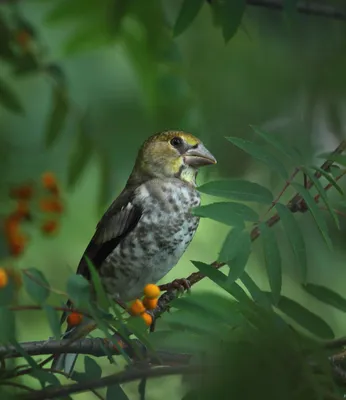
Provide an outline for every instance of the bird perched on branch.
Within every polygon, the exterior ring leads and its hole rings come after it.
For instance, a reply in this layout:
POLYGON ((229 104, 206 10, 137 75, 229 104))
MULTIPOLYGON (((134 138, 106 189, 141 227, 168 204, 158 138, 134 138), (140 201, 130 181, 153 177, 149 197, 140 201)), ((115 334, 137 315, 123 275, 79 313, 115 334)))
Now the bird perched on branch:
MULTIPOLYGON (((217 163, 214 156, 208 151, 201 141, 192 135, 181 131, 167 131, 152 136, 146 140, 140 149, 132 172, 123 190, 118 197, 110 206, 97 225, 96 231, 84 253, 77 270, 78 273, 90 280, 90 273, 85 256, 92 262, 99 274, 102 283, 107 293, 116 300, 127 301, 140 297, 146 284, 155 283, 165 276, 177 263, 190 243, 198 227, 199 219, 189 211, 200 204, 200 196, 196 189, 196 178, 199 167, 217 163)), ((64 368, 66 373, 71 373, 75 359, 69 360, 62 354, 55 362, 55 368, 64 368)))

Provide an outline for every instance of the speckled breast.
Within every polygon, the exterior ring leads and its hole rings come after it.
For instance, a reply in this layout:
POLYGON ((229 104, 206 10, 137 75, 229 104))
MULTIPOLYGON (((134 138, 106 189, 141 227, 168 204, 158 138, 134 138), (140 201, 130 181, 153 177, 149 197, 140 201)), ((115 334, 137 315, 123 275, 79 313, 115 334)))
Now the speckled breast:
POLYGON ((198 226, 199 218, 191 214, 190 209, 200 204, 200 197, 198 192, 192 187, 176 179, 169 179, 165 181, 159 180, 149 181, 138 188, 133 204, 139 204, 143 210, 143 214, 137 225, 107 258, 101 268, 101 276, 106 289, 110 294, 126 301, 141 296, 144 286, 148 283, 155 283, 165 276, 177 263, 192 240, 198 226))

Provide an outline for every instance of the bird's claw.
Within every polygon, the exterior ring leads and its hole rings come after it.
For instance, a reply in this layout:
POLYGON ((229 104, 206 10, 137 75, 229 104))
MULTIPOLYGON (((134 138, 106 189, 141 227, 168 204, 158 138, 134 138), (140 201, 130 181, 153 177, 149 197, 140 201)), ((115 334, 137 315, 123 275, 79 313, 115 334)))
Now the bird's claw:
POLYGON ((191 288, 191 284, 190 283, 187 279, 183 278, 178 278, 180 279, 176 279, 170 283, 169 288, 169 290, 178 290, 178 291, 183 293, 186 291, 188 291, 189 292, 191 288))

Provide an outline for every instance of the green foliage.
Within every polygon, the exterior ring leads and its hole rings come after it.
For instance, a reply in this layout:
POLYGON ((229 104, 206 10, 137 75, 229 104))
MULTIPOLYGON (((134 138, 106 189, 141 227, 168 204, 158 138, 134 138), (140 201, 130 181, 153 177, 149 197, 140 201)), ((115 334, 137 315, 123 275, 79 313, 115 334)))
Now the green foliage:
POLYGON ((235 35, 241 23, 246 7, 246 0, 225 0, 222 4, 219 10, 222 28, 223 37, 226 43, 235 35))
POLYGON ((29 268, 24 271, 23 276, 23 280, 25 288, 30 297, 34 300, 35 303, 42 304, 46 301, 50 294, 50 286, 47 280, 42 272, 34 268, 29 268))
POLYGON ((174 26, 173 31, 174 36, 178 36, 186 30, 198 14, 202 7, 205 2, 204 0, 183 0, 180 11, 174 26))
POLYGON ((0 102, 3 106, 9 110, 19 114, 23 113, 23 108, 20 101, 17 96, 7 83, 4 80, 0 79, 0 102))
POLYGON ((278 173, 286 180, 288 179, 288 175, 286 170, 283 164, 274 156, 264 148, 254 143, 240 138, 234 137, 225 137, 233 144, 249 154, 256 159, 264 163, 274 171, 278 173))
POLYGON ((238 226, 243 227, 245 221, 249 221, 256 222, 259 217, 257 213, 252 209, 244 204, 232 202, 220 202, 218 203, 214 203, 204 206, 197 207, 193 209, 193 213, 198 216, 202 217, 206 217, 225 224, 232 226, 238 226))
POLYGON ((320 232, 323 238, 330 249, 332 248, 332 244, 331 240, 329 236, 328 229, 325 221, 323 215, 319 209, 313 197, 310 192, 301 185, 297 183, 292 183, 292 185, 298 192, 302 197, 306 203, 310 212, 313 217, 320 232))
POLYGON ((58 313, 52 306, 48 305, 44 305, 44 309, 46 313, 48 322, 55 339, 59 340, 61 336, 61 332, 60 319, 58 313))
POLYGON ((273 196, 270 190, 261 185, 257 183, 244 180, 232 179, 234 180, 213 181, 207 183, 197 188, 199 191, 206 194, 215 196, 222 197, 234 200, 254 202, 266 204, 271 204, 273 200, 273 196))
POLYGON ((0 343, 3 344, 7 344, 11 341, 12 341, 15 336, 15 316, 14 312, 9 309, 8 307, 4 306, 0 306, 0 343))
POLYGON ((101 368, 96 361, 96 360, 88 356, 85 356, 84 359, 84 366, 86 377, 91 380, 100 378, 102 374, 102 370, 101 368))
POLYGON ((90 135, 87 129, 87 122, 85 116, 80 122, 78 131, 75 138, 75 142, 71 152, 68 168, 67 183, 70 188, 75 186, 81 177, 92 156, 94 152, 94 144, 90 135))
POLYGON ((337 293, 330 289, 324 286, 308 283, 303 285, 302 284, 303 289, 311 295, 320 301, 324 303, 332 306, 346 313, 346 299, 337 293))
POLYGON ((51 147, 55 143, 63 129, 67 115, 68 115, 69 106, 68 101, 66 89, 57 85, 53 88, 52 99, 52 104, 50 113, 48 117, 45 138, 45 142, 47 147, 51 147))
POLYGON ((266 223, 261 223, 259 226, 262 242, 266 268, 267 273, 274 303, 277 304, 280 298, 282 283, 281 257, 280 252, 275 234, 273 230, 268 227, 266 223))
MULTIPOLYGON (((322 168, 314 166, 311 166, 311 168, 318 172, 326 179, 327 179, 330 184, 342 195, 343 195, 343 191, 331 174, 322 169, 322 168)), ((338 173, 339 175, 339 171, 338 169, 338 173)), ((332 170, 333 172, 333 169, 332 170)))
POLYGON ((67 292, 70 298, 73 302, 76 307, 80 307, 84 305, 88 305, 90 301, 90 289, 89 282, 85 278, 80 275, 71 275, 68 280, 67 285, 67 292))
POLYGON ((128 398, 124 391, 123 390, 120 385, 112 385, 107 387, 106 398, 106 400, 128 400, 128 398))
POLYGON ((289 243, 298 265, 301 270, 302 276, 303 281, 305 282, 307 277, 307 261, 306 248, 304 238, 299 225, 292 213, 288 209, 285 205, 278 203, 275 206, 278 213, 289 243))

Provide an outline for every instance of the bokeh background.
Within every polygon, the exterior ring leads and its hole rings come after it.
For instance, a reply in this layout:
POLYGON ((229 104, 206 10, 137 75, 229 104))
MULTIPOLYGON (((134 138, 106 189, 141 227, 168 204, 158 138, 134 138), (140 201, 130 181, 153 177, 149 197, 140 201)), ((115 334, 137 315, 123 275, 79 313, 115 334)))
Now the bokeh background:
MULTIPOLYGON (((179 129, 191 132, 201 138, 218 160, 218 165, 200 173, 199 183, 220 177, 243 177, 267 186, 277 193, 284 184, 276 174, 250 158, 225 140, 225 136, 236 136, 251 139, 255 136, 249 125, 256 125, 268 132, 279 135, 305 153, 308 161, 320 163, 315 154, 333 149, 345 135, 346 53, 346 26, 344 21, 248 6, 238 31, 228 43, 224 42, 218 21, 207 1, 191 25, 180 35, 174 38, 172 31, 182 1, 156 0, 126 2, 106 0, 28 0, 19 2, 2 1, 0 5, 0 157, 0 214, 4 219, 16 205, 9 195, 11 188, 29 182, 39 185, 42 173, 53 172, 58 179, 64 205, 63 213, 58 217, 58 230, 52 234, 42 232, 41 225, 47 216, 37 211, 24 228, 30 240, 19 257, 9 254, 5 235, 0 237, 2 265, 23 268, 34 267, 42 270, 51 284, 58 289, 64 288, 67 276, 75 269, 101 215, 123 187, 132 168, 139 146, 150 134, 167 129, 179 129), (16 55, 15 62, 5 55, 5 27, 12 33, 11 48, 16 55), (56 93, 66 95, 60 103, 53 100, 56 93)), ((310 282, 324 284, 341 294, 345 293, 345 223, 341 217, 341 232, 329 225, 335 247, 333 253, 327 250, 309 215, 303 215, 299 220, 307 241, 310 282)), ((165 277, 164 282, 187 275, 196 270, 189 260, 211 262, 216 259, 227 230, 227 226, 203 219, 196 237, 179 264, 165 277)), ((342 313, 313 299, 301 289, 300 276, 292 257, 282 239, 284 278, 283 292, 324 318, 333 328, 337 336, 345 335, 346 323, 342 313)), ((43 315, 36 312, 18 313, 18 329, 21 340, 41 340, 51 335, 43 315)), ((180 378, 167 378, 149 383, 149 399, 181 398, 180 378)), ((268 287, 262 259, 254 252, 247 268, 261 288, 268 287)), ((194 291, 216 289, 210 281, 205 280, 194 287, 194 291)), ((135 385, 125 385, 125 391, 137 398, 135 385)), ((327 2, 345 10, 343 1, 327 2)), ((280 241, 284 235, 279 226, 275 228, 280 241)), ((203 204, 216 200, 203 195, 203 204)), ((95 396, 83 394, 74 398, 87 399, 95 396)), ((30 305, 30 300, 25 297, 20 301, 30 305)), ((340 200, 333 191, 330 197, 340 200)))

